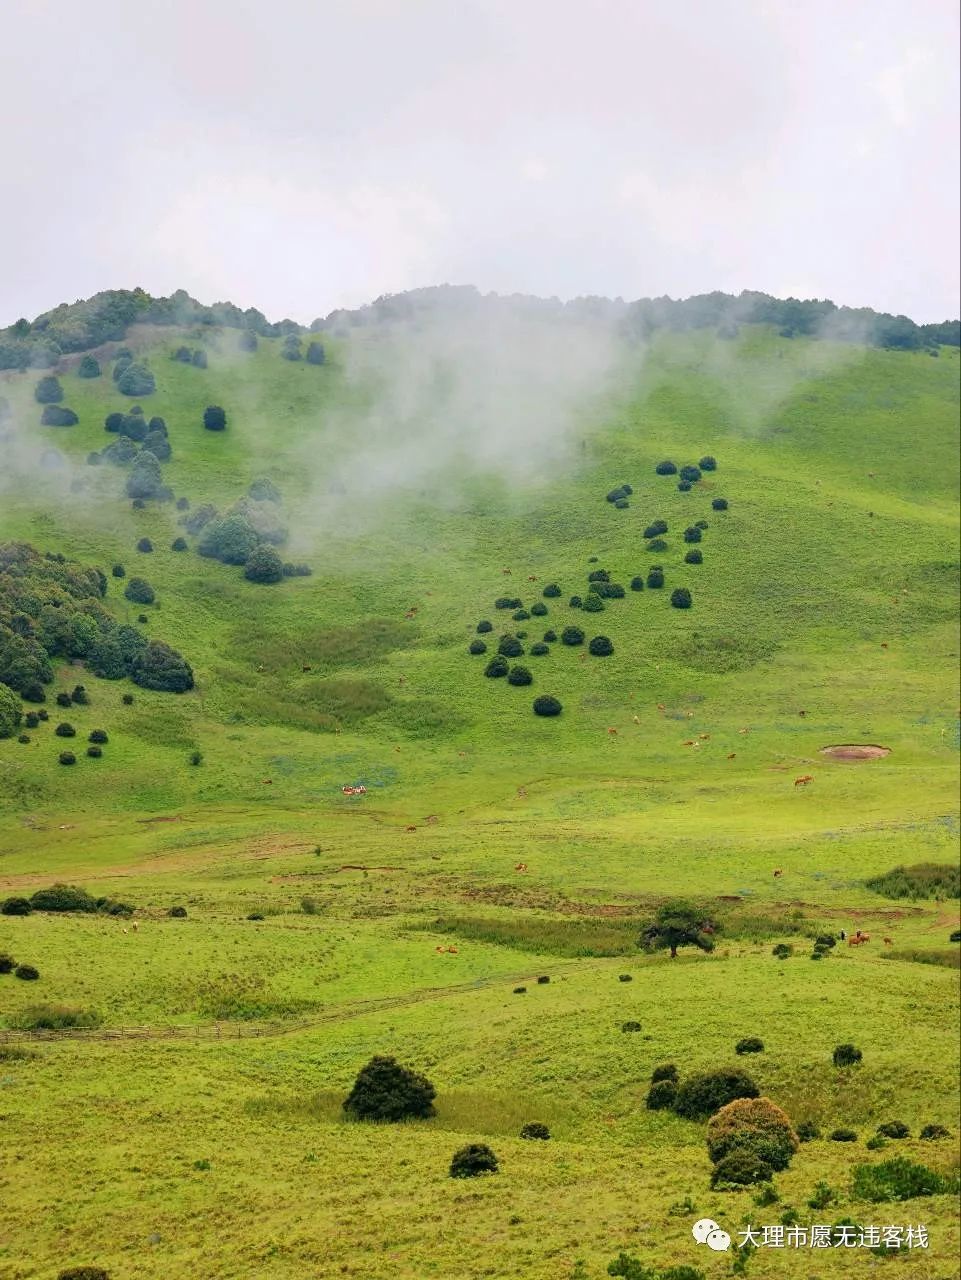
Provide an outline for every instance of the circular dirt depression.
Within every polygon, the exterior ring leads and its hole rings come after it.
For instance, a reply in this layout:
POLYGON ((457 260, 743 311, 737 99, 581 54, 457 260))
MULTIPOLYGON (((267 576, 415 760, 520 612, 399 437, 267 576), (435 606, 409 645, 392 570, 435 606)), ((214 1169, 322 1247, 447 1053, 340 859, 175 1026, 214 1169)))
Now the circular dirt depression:
POLYGON ((874 744, 843 744, 820 748, 820 753, 832 759, 850 761, 877 759, 885 757, 891 753, 891 749, 886 747, 874 744))

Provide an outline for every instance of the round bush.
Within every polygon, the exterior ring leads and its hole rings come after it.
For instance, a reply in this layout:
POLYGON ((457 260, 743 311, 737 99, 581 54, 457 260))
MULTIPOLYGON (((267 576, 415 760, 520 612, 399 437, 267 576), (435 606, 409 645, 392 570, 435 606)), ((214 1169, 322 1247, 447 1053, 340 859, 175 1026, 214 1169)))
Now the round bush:
POLYGON ((668 532, 668 525, 666 521, 662 520, 656 520, 645 528, 643 535, 644 539, 650 539, 658 537, 668 532))
POLYGON ((726 1105, 711 1117, 707 1128, 706 1139, 710 1159, 716 1163, 736 1149, 749 1148, 775 1170, 786 1169, 799 1147, 799 1139, 786 1113, 769 1099, 761 1097, 753 1099, 740 1099, 726 1105))
POLYGON ((561 642, 565 645, 573 647, 584 643, 585 636, 583 631, 577 627, 571 626, 564 629, 561 635, 561 642))
POLYGON ((818 947, 830 949, 836 946, 837 940, 833 934, 822 934, 816 935, 815 943, 818 947))
POLYGON ((60 403, 65 395, 57 377, 51 374, 41 377, 35 385, 34 392, 35 399, 38 403, 46 405, 60 403))
POLYGON ((530 685, 533 681, 532 673, 526 667, 515 665, 510 670, 507 678, 509 684, 516 686, 523 686, 530 685))
POLYGON ((13 970, 14 976, 26 981, 33 981, 39 979, 40 975, 38 970, 35 966, 25 963, 19 965, 13 970))
POLYGON ((800 1122, 796 1127, 796 1132, 800 1142, 806 1142, 819 1139, 821 1135, 820 1129, 816 1122, 810 1119, 807 1119, 800 1122))
POLYGON ((652 540, 648 543, 647 550, 654 553, 663 552, 668 550, 668 543, 662 538, 659 537, 652 540))
POLYGON ((740 1055, 758 1053, 764 1052, 764 1045, 762 1040, 756 1037, 747 1037, 738 1041, 735 1046, 735 1052, 740 1055))
POLYGON ((171 549, 176 552, 182 552, 188 550, 188 545, 184 537, 178 536, 171 545, 171 549))
POLYGON ((448 1175, 453 1178, 467 1178, 498 1172, 498 1160, 490 1147, 485 1144, 472 1143, 460 1148, 453 1156, 448 1175))
POLYGON ((617 509, 625 509, 629 508, 629 501, 625 498, 618 499, 613 505, 617 509))
POLYGON ((522 1139, 535 1140, 550 1140, 550 1132, 547 1126, 539 1122, 529 1122, 524 1125, 521 1130, 519 1135, 522 1139))
POLYGON ((110 1280, 109 1274, 107 1270, 98 1266, 90 1265, 82 1265, 63 1269, 58 1273, 57 1280, 110 1280))
POLYGON ((121 564, 116 564, 112 566, 111 572, 113 577, 123 579, 126 575, 125 567, 121 564))
MULTIPOLYGON (((67 722, 62 722, 56 726, 55 731, 56 736, 66 738, 70 738, 76 736, 76 728, 67 722)), ((69 695, 68 700, 69 703, 69 695)))
POLYGON ((686 609, 691 607, 692 601, 691 592, 686 588, 677 588, 671 593, 670 602, 673 607, 680 609, 686 609))
POLYGON ((851 1043, 844 1043, 836 1046, 832 1055, 832 1061, 836 1067, 846 1067, 858 1064, 862 1061, 863 1052, 851 1043))
POLYGON ((534 714, 543 717, 554 717, 559 716, 562 712, 562 704, 557 698, 550 695, 541 695, 534 700, 532 705, 534 714))
POLYGON ((26 897, 14 896, 6 898, 0 905, 0 914, 8 916, 25 916, 30 914, 33 909, 31 903, 26 897))
POLYGON ((610 579, 609 571, 605 569, 600 569, 589 572, 588 576, 588 583, 608 582, 610 579))
POLYGON ((542 594, 547 598, 556 598, 561 596, 561 588, 555 583, 551 583, 544 587, 542 594))
POLYGON ((866 1149, 872 1151, 885 1149, 889 1143, 882 1135, 876 1134, 866 1141, 865 1145, 866 1149))
POLYGON ((86 750, 86 755, 91 758, 101 758, 103 753, 101 747, 97 745, 90 745, 86 750))
POLYGON ((4 975, 12 973, 16 966, 16 961, 8 954, 4 953, 0 953, 0 974, 4 975))
POLYGON ((484 675, 489 678, 498 678, 508 676, 509 665, 505 657, 498 655, 493 658, 487 665, 484 670, 484 675))
POLYGON ((630 587, 632 591, 642 591, 644 588, 644 581, 643 577, 638 575, 633 577, 630 582, 630 587))
POLYGON ((260 584, 273 584, 281 581, 284 575, 283 568, 283 563, 279 555, 272 547, 265 545, 260 545, 252 551, 246 562, 244 570, 244 576, 246 580, 260 584))
POLYGON ((526 994, 527 990, 526 986, 518 986, 513 989, 513 994, 526 994))
POLYGON ((58 758, 61 765, 68 766, 74 765, 76 762, 76 758, 75 754, 69 751, 65 751, 60 753, 58 758))
MULTIPOLYGON (((22 696, 25 701, 37 703, 42 703, 45 699, 45 693, 42 686, 36 682, 31 682, 25 686, 22 692, 22 696)), ((48 720, 49 714, 43 707, 37 714, 39 719, 42 721, 48 720)))
POLYGON ((211 405, 204 410, 203 419, 203 424, 206 429, 212 431, 222 431, 226 428, 227 422, 226 412, 221 406, 211 405))
POLYGON ((591 639, 588 646, 589 653, 594 656, 610 656, 614 652, 612 641, 606 636, 600 635, 591 639))
POLYGON ((686 465, 680 469, 679 476, 681 481, 688 482, 692 484, 698 482, 701 478, 701 473, 698 467, 691 465, 686 465))
POLYGON ((682 480, 677 485, 678 491, 683 492, 687 492, 691 491, 692 486, 690 482, 682 480))
POLYGON ((649 589, 659 589, 664 587, 664 573, 662 568, 658 567, 652 567, 648 572, 646 584, 649 589))
POLYGON ((22 744, 29 744, 31 739, 28 733, 23 733, 18 736, 17 741, 22 744))
POLYGON ((727 1186, 741 1187, 769 1181, 773 1173, 773 1168, 749 1148, 737 1148, 714 1165, 710 1183, 713 1190, 727 1186))
POLYGON ((482 620, 477 623, 476 629, 477 633, 482 634, 491 632, 493 628, 491 622, 487 620, 482 620))
POLYGON ((514 633, 517 639, 523 641, 527 636, 526 630, 520 629, 514 633))
POLYGON ((746 1073, 738 1069, 729 1068, 694 1075, 680 1084, 674 1106, 675 1111, 683 1117, 694 1120, 703 1119, 713 1114, 729 1103, 742 1098, 752 1099, 759 1097, 760 1092, 754 1080, 746 1073))
POLYGON ((63 406, 50 404, 45 407, 41 416, 41 425, 64 427, 76 425, 79 421, 78 415, 70 408, 63 406))
POLYGON ((517 657, 523 655, 524 651, 523 646, 516 636, 508 634, 502 637, 498 646, 498 653, 505 657, 517 657))
POLYGON ((597 584, 596 594, 600 595, 602 599, 623 599, 625 595, 625 591, 622 585, 618 583, 597 584))
POLYGON ((132 705, 134 702, 134 696, 131 694, 124 694, 122 697, 122 703, 125 705, 132 705))
POLYGON ((552 629, 550 629, 543 634, 543 641, 549 644, 557 642, 557 633, 552 629))
POLYGON ((715 458, 709 454, 700 459, 698 465, 702 471, 715 471, 717 468, 717 463, 715 458))
POLYGON ((151 394, 156 390, 155 376, 144 366, 136 363, 131 363, 123 371, 117 379, 116 385, 121 394, 129 396, 143 396, 151 394))
POLYGON ((537 985, 545 985, 550 983, 550 977, 546 975, 540 975, 537 979, 537 985))
POLYGON ((708 529, 709 525, 707 521, 703 519, 694 522, 694 527, 695 527, 703 531, 708 529))
POLYGON ((679 1078, 679 1072, 677 1067, 673 1062, 660 1065, 653 1070, 651 1077, 651 1082, 656 1083, 663 1080, 670 1080, 676 1083, 679 1078))
POLYGON ((910 1136, 910 1129, 906 1124, 900 1121, 886 1122, 878 1126, 877 1133, 884 1137, 898 1140, 906 1138, 910 1136))
POLYGON ((686 564, 699 565, 703 563, 703 553, 698 549, 692 549, 685 554, 684 560, 686 564))
POLYGON ((582 597, 578 595, 574 595, 570 597, 569 603, 569 607, 574 608, 581 608, 583 603, 582 597))
POLYGON ((350 1093, 343 1103, 344 1111, 358 1119, 397 1121, 407 1118, 426 1118, 434 1113, 433 1100, 437 1093, 431 1082, 423 1075, 400 1064, 391 1056, 375 1055, 359 1072, 350 1093))
POLYGON ((541 602, 536 602, 531 606, 530 613, 531 616, 535 616, 542 617, 548 615, 548 609, 546 605, 541 602))
POLYGON ((637 1033, 642 1030, 642 1026, 639 1021, 631 1020, 621 1023, 621 1029, 622 1033, 637 1033))
POLYGON ((469 653, 473 655, 479 655, 485 653, 487 650, 487 645, 482 640, 476 639, 469 644, 469 653))
POLYGON ((144 553, 149 553, 153 552, 153 545, 150 539, 146 537, 142 537, 137 543, 136 546, 137 551, 144 553))
POLYGON ((619 974, 618 977, 618 981, 622 983, 627 983, 633 981, 633 976, 630 974, 619 974))
POLYGON ((512 614, 512 619, 516 621, 525 621, 529 619, 531 615, 526 609, 519 609, 512 614))
POLYGON ((646 1097, 646 1107, 651 1110, 663 1110, 672 1109, 675 1103, 678 1086, 674 1080, 668 1079, 663 1079, 655 1082, 651 1085, 646 1097))
POLYGON ((530 654, 533 656, 543 656, 549 654, 550 652, 549 646, 545 643, 541 642, 537 642, 530 647, 530 654))
POLYGON ((944 1126, 938 1123, 928 1123, 920 1131, 919 1137, 924 1140, 939 1140, 951 1137, 951 1131, 944 1126))
POLYGON ((72 703, 79 705, 89 705, 89 697, 84 686, 79 684, 75 686, 70 695, 72 703))
POLYGON ((836 1142, 856 1142, 858 1137, 857 1133, 851 1129, 842 1127, 834 1130, 829 1134, 829 1140, 836 1142))
POLYGON ((140 604, 152 604, 155 600, 155 592, 148 582, 140 577, 130 577, 124 591, 124 597, 128 600, 140 604))
POLYGON ((685 529, 683 536, 685 542, 691 544, 700 542, 702 538, 702 531, 697 525, 693 525, 685 529))
POLYGON ((712 509, 716 511, 723 511, 728 509, 728 501, 722 497, 717 497, 712 500, 712 509))
POLYGON ((187 918, 187 909, 181 905, 175 905, 168 910, 168 917, 173 918, 187 918))
POLYGON ((71 699, 68 693, 61 691, 56 694, 55 699, 58 706, 64 707, 68 707, 72 705, 71 699))
POLYGON ((954 930, 949 937, 949 942, 955 943, 957 942, 961 942, 961 930, 954 930))
POLYGON ((669 460, 664 460, 656 465, 655 470, 657 474, 663 476, 677 474, 677 467, 675 463, 669 460))
POLYGON ((793 954, 794 950, 792 944, 782 943, 777 943, 772 950, 772 955, 779 959, 785 959, 790 958, 793 954))
POLYGON ((522 607, 522 602, 520 598, 508 597, 499 597, 495 602, 495 608, 502 610, 509 609, 516 609, 522 607))
POLYGON ((590 592, 585 598, 582 607, 584 612, 596 612, 603 611, 605 607, 603 601, 599 595, 594 592, 590 592))

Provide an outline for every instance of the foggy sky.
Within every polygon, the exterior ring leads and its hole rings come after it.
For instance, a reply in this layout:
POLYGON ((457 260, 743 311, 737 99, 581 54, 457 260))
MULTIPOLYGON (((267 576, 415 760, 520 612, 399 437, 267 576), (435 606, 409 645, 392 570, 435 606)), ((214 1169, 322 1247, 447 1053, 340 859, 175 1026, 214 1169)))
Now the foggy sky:
POLYGON ((0 18, 0 76, 6 103, 0 164, 0 325, 106 288, 141 286, 158 295, 182 286, 205 302, 225 299, 303 321, 393 291, 447 281, 502 292, 635 297, 752 288, 906 313, 921 322, 958 316, 958 18, 955 0, 592 0, 285 0, 177 0, 137 5, 125 0, 7 0, 0 18))

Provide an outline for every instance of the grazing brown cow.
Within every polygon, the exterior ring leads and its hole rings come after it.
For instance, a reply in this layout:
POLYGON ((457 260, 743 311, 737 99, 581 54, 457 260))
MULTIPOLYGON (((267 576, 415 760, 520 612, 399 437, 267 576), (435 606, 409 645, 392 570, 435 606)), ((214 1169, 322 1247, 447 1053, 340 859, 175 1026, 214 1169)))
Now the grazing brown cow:
POLYGON ((405 832, 412 833, 417 831, 417 827, 414 825, 409 825, 405 827, 405 832))
POLYGON ((703 733, 699 735, 699 739, 703 741, 704 740, 709 740, 711 735, 707 733, 703 733))
POLYGON ((449 954, 458 954, 458 948, 450 945, 447 949, 449 954))
POLYGON ((729 760, 732 760, 736 758, 736 753, 729 753, 726 758, 729 760))
POLYGON ((884 945, 889 946, 893 945, 893 940, 888 937, 884 937, 883 940, 884 945))
POLYGON ((888 643, 886 642, 881 642, 880 648, 884 649, 888 649, 888 643))
POLYGON ((519 873, 526 872, 528 868, 526 863, 519 863, 515 865, 514 871, 519 873))
POLYGON ((665 704, 659 703, 656 705, 658 710, 662 712, 666 710, 665 704))
POLYGON ((263 785, 272 785, 272 779, 265 779, 263 780, 262 781, 263 785))
POLYGON ((535 582, 539 579, 534 575, 529 575, 527 580, 530 582, 535 582))
POLYGON ((608 727, 607 734, 616 736, 618 732, 617 728, 612 727, 608 727))
POLYGON ((806 710, 800 709, 798 713, 800 717, 805 717, 806 715, 806 710))
POLYGON ((795 787, 804 786, 808 784, 814 780, 813 775, 804 775, 795 779, 794 785, 795 787))
POLYGON ((683 746, 688 747, 692 747, 695 745, 694 740, 687 740, 682 743, 683 746))
POLYGON ((774 878, 778 878, 782 876, 783 873, 781 869, 774 869, 773 874, 774 878))
POLYGON ((507 575, 511 575, 511 569, 509 568, 505 568, 503 569, 502 570, 502 574, 507 575))

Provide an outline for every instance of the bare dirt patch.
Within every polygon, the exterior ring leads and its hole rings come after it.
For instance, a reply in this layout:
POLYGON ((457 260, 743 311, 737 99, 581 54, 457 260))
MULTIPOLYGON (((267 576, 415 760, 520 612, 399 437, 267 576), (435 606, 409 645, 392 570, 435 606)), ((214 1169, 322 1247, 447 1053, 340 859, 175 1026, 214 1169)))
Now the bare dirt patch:
POLYGON ((832 759, 848 761, 854 761, 884 758, 891 753, 891 749, 877 744, 841 744, 821 748, 819 753, 832 759))

